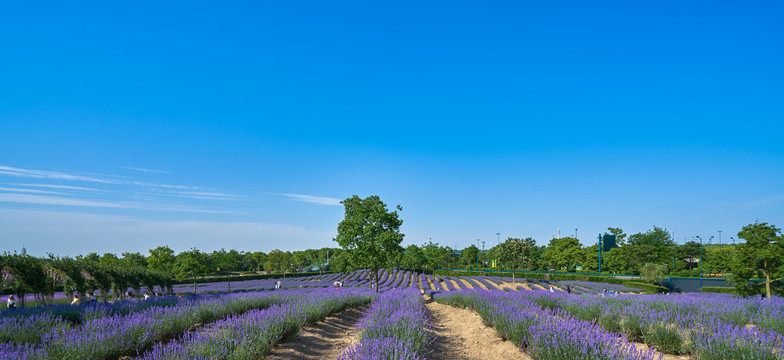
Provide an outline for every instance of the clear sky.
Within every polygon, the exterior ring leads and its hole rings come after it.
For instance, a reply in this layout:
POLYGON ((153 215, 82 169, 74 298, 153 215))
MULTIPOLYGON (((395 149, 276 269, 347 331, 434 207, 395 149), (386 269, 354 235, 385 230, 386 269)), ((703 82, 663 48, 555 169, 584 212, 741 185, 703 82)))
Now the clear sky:
POLYGON ((611 225, 632 234, 660 226, 674 232, 678 242, 722 233, 724 242, 755 219, 784 227, 784 7, 782 1, 526 1, 405 1, 149 2, 145 1, 37 2, 11 1, 0 6, 0 250, 18 250, 24 245, 32 255, 141 251, 167 244, 174 249, 293 250, 331 246, 344 210, 338 201, 351 196, 379 195, 389 206, 402 205, 404 245, 432 241, 462 248, 480 239, 494 245, 498 236, 533 237, 543 245, 557 233, 577 236, 586 244, 611 225))

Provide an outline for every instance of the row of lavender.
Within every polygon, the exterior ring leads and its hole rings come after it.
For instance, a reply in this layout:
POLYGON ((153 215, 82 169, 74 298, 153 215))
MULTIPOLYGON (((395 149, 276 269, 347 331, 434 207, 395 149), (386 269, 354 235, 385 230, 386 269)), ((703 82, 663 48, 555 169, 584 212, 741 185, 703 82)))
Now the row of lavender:
POLYGON ((269 353, 275 344, 296 334, 304 325, 323 320, 329 314, 351 307, 367 304, 371 299, 368 293, 357 291, 338 291, 329 289, 318 292, 317 296, 307 296, 285 303, 273 305, 267 309, 255 310, 219 321, 197 332, 190 332, 180 339, 165 344, 159 343, 139 357, 140 360, 228 359, 250 359, 259 358, 269 353))
POLYGON ((699 359, 783 359, 784 347, 781 329, 784 312, 784 302, 779 297, 769 302, 756 299, 735 299, 728 296, 681 295, 677 296, 653 295, 620 296, 616 297, 576 296, 558 292, 532 291, 511 293, 478 291, 465 291, 437 296, 437 301, 461 307, 467 306, 476 310, 486 322, 492 324, 500 335, 517 343, 535 359, 656 359, 654 352, 640 352, 628 339, 641 341, 665 353, 676 354, 689 354, 699 359))
MULTIPOLYGON (((136 355, 151 347, 155 343, 164 339, 176 338, 195 326, 216 321, 227 316, 245 313, 252 310, 263 309, 273 305, 287 303, 304 296, 309 289, 299 293, 289 292, 285 295, 269 293, 251 293, 193 297, 180 299, 176 304, 135 308, 126 313, 116 311, 110 315, 95 317, 84 316, 82 324, 76 324, 47 312, 43 312, 30 316, 8 316, 0 320, 0 333, 3 337, 0 346, 0 359, 115 359, 121 356, 136 355)), ((102 306, 98 304, 83 307, 84 313, 94 312, 102 306)))
POLYGON ((401 288, 387 291, 379 295, 364 314, 357 325, 360 336, 359 342, 342 353, 338 360, 353 360, 386 359, 407 360, 424 359, 425 349, 434 339, 429 324, 429 318, 422 296, 413 288, 401 288))
POLYGON ((774 359, 781 355, 784 330, 784 299, 774 298, 769 301, 756 298, 739 299, 727 294, 699 294, 602 297, 571 297, 551 294, 530 299, 547 308, 563 310, 576 317, 601 324, 606 330, 622 333, 656 347, 664 352, 674 354, 687 353, 696 354, 705 359, 720 355, 724 358, 738 358, 742 355, 774 359))

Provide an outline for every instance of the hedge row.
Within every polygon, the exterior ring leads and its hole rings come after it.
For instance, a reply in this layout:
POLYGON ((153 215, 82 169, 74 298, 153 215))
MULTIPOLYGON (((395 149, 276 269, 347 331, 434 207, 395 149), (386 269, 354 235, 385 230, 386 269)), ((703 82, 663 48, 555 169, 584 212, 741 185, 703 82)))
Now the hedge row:
POLYGON ((734 287, 704 287, 700 288, 701 292, 706 293, 719 293, 736 294, 736 291, 734 287))

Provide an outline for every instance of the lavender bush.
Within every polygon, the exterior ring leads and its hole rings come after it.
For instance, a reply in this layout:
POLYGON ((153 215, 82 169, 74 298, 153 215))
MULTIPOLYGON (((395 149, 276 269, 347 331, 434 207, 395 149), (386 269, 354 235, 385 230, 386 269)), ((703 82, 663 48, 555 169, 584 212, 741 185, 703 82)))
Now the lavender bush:
POLYGON ((417 290, 408 288, 391 290, 379 295, 358 323, 357 328, 360 333, 360 340, 357 345, 348 349, 342 353, 339 359, 343 360, 396 359, 403 360, 424 359, 424 351, 426 347, 432 340, 428 327, 429 318, 421 296, 417 290))
POLYGON ((259 358, 269 353, 275 344, 296 334, 303 325, 322 320, 331 313, 368 303, 372 297, 366 292, 325 289, 287 303, 273 305, 267 309, 250 311, 241 315, 236 315, 217 322, 197 332, 188 333, 181 339, 164 344, 158 344, 138 359, 145 360, 228 359, 250 359, 259 358))

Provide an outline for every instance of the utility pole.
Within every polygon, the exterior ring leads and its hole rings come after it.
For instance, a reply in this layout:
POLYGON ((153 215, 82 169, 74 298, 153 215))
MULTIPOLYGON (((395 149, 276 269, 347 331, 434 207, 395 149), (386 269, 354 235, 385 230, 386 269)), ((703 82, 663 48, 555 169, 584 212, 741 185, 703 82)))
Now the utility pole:
POLYGON ((700 236, 696 236, 696 238, 700 240, 700 290, 702 287, 702 281, 703 275, 702 270, 703 272, 702 250, 702 240, 700 236))
POLYGON ((602 246, 601 242, 602 238, 602 236, 600 233, 598 236, 598 245, 599 257, 598 266, 599 272, 601 275, 601 264, 602 246))

